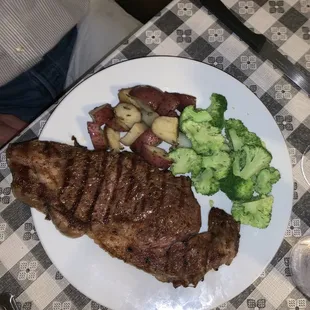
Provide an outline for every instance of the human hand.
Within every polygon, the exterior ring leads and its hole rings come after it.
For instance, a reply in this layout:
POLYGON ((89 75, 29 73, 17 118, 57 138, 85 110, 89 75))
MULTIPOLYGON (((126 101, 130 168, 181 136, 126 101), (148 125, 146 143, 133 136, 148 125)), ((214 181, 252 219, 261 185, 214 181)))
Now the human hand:
POLYGON ((12 115, 6 114, 0 114, 0 147, 1 147, 9 141, 28 125, 27 124, 27 123, 12 115))

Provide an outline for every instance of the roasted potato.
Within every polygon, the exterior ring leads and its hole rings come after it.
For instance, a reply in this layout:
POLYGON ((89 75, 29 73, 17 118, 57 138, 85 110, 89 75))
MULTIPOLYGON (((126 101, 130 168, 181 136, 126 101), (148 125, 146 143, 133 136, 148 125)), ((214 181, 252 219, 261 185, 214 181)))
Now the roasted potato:
POLYGON ((112 106, 109 104, 105 104, 101 106, 96 108, 89 112, 90 115, 94 123, 96 123, 100 126, 104 125, 105 124, 110 120, 114 118, 114 112, 112 106))
POLYGON ((120 102, 128 103, 133 105, 142 111, 144 110, 148 112, 154 112, 154 110, 149 106, 145 104, 137 98, 134 97, 130 95, 130 92, 132 88, 127 88, 125 89, 121 89, 118 94, 118 95, 120 102))
POLYGON ((157 118, 153 122, 152 126, 152 130, 157 137, 170 144, 174 145, 177 143, 178 133, 178 118, 174 117, 161 116, 157 118))
POLYGON ((150 127, 151 127, 152 124, 154 120, 158 117, 159 117, 159 114, 155 112, 151 111, 153 112, 144 111, 146 110, 141 110, 142 120, 144 123, 150 127))
POLYGON ((156 146, 160 144, 162 142, 161 139, 156 136, 150 128, 149 128, 141 134, 131 145, 130 147, 132 151, 139 154, 140 153, 143 146, 143 145, 147 144, 146 145, 156 146))
POLYGON ((161 103, 156 111, 159 115, 164 116, 168 116, 169 114, 169 112, 174 112, 175 108, 176 110, 180 104, 180 102, 177 96, 176 96, 172 93, 165 92, 164 94, 162 103, 161 103))
POLYGON ((141 150, 141 155, 145 160, 147 162, 153 166, 164 169, 168 169, 171 165, 173 160, 169 159, 168 155, 166 151, 158 147, 147 145, 143 145, 142 149, 141 150))
POLYGON ((112 151, 118 153, 123 148, 120 143, 120 132, 118 131, 116 131, 111 128, 105 125, 104 132, 107 139, 108 143, 109 146, 112 151))
POLYGON ((122 124, 129 129, 136 123, 139 123, 141 120, 141 114, 140 110, 133 105, 132 104, 124 103, 119 103, 114 109, 115 114, 117 119, 119 120, 120 124, 122 124))
POLYGON ((196 97, 190 95, 177 93, 173 93, 178 99, 180 103, 177 109, 181 112, 187 107, 187 106, 192 105, 195 107, 196 107, 196 97))
POLYGON ((135 123, 128 133, 123 137, 120 140, 121 143, 127 146, 129 146, 134 143, 137 138, 145 131, 149 128, 145 125, 146 124, 139 122, 141 123, 135 123))
POLYGON ((160 90, 154 87, 146 85, 140 85, 132 88, 129 93, 132 97, 136 98, 146 105, 152 108, 153 111, 156 111, 160 104, 162 103, 163 99, 163 92, 160 90))
POLYGON ((96 123, 92 122, 87 122, 87 126, 88 132, 90 136, 94 149, 99 150, 104 150, 108 148, 108 142, 106 137, 100 125, 96 123))
POLYGON ((120 90, 119 89, 118 95, 119 101, 122 102, 132 104, 138 108, 140 108, 140 107, 136 102, 136 101, 129 93, 132 88, 125 88, 120 90))
POLYGON ((128 132, 129 130, 129 128, 116 117, 114 117, 114 118, 106 122, 106 125, 110 128, 111 128, 116 131, 121 132, 128 132))
POLYGON ((180 118, 179 117, 179 116, 176 111, 170 111, 167 115, 167 116, 172 117, 180 118))
POLYGON ((121 132, 125 132, 129 130, 129 128, 126 124, 122 123, 120 119, 116 118, 114 110, 110 104, 105 104, 101 106, 96 108, 89 112, 89 113, 92 118, 94 123, 96 123, 100 126, 105 125, 105 123, 109 127, 117 131, 121 132))

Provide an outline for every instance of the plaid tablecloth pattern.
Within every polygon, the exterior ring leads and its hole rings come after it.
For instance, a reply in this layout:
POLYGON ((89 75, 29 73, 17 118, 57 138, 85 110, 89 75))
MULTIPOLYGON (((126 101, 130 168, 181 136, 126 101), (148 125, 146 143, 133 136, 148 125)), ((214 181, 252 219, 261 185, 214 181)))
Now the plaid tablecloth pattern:
MULTIPOLYGON (((301 236, 310 234, 310 197, 309 186, 303 175, 301 164, 302 156, 310 143, 310 99, 268 62, 264 62, 252 53, 246 45, 214 18, 206 9, 202 8, 198 0, 175 0, 125 42, 98 66, 90 72, 88 76, 108 66, 133 58, 156 55, 173 55, 202 61, 225 71, 246 85, 265 105, 273 116, 287 142, 294 174, 294 202, 293 210, 282 245, 276 255, 259 278, 242 293, 216 309, 271 309, 310 309, 310 301, 297 290, 292 282, 289 266, 289 254, 292 247, 301 236)), ((20 310, 41 310, 45 309, 60 310, 86 309, 94 310, 107 308, 92 301, 77 290, 65 279, 48 258, 40 243, 28 208, 22 207, 20 202, 14 199, 10 187, 11 175, 6 162, 5 149, 0 152, 0 292, 9 291, 16 295, 20 310)), ((268 37, 301 70, 310 72, 310 0, 288 0, 282 1, 254 0, 250 1, 232 0, 224 0, 225 4, 251 29, 268 37)), ((38 136, 56 105, 54 105, 29 126, 15 141, 25 141, 38 136)))

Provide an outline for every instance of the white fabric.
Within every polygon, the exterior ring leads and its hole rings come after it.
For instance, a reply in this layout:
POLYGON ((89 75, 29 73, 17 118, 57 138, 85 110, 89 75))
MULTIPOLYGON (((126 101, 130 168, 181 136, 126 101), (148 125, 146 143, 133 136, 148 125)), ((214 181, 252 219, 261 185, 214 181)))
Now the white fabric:
POLYGON ((91 0, 89 13, 84 19, 78 27, 78 36, 74 49, 67 77, 66 88, 70 85, 91 67, 119 44, 123 40, 143 24, 141 23, 128 14, 113 0, 91 0))
POLYGON ((88 11, 89 0, 0 0, 0 86, 4 85, 20 74, 37 64, 47 52, 51 50, 72 27, 79 23, 88 11))

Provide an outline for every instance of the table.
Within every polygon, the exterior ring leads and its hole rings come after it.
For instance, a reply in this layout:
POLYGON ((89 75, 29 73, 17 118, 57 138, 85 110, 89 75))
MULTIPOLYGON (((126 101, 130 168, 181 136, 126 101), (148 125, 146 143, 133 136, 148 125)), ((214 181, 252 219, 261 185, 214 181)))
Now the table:
MULTIPOLYGON (((175 0, 88 73, 85 78, 108 66, 133 58, 156 55, 169 55, 185 57, 205 62, 229 73, 247 86, 262 101, 273 116, 286 140, 292 162, 294 177, 294 203, 292 215, 280 249, 260 277, 242 293, 228 302, 215 309, 239 309, 310 309, 310 301, 297 290, 292 282, 289 267, 289 256, 290 250, 300 237, 310 233, 310 198, 309 185, 303 176, 301 168, 301 157, 310 143, 310 99, 268 62, 264 62, 254 55, 246 45, 221 24, 196 0, 175 0)), ((21 207, 21 203, 15 200, 10 189, 11 175, 6 163, 5 148, 0 153, 0 291, 9 291, 17 296, 18 304, 22 310, 39 310, 46 309, 61 310, 86 309, 90 310, 105 309, 79 292, 65 279, 48 258, 41 245, 32 220, 30 209, 21 207)), ((257 0, 250 1, 224 0, 225 4, 234 11, 245 24, 253 30, 262 33, 277 45, 280 49, 300 70, 309 71, 310 67, 310 0, 291 0, 279 1, 257 0)), ((15 141, 24 141, 37 137, 57 104, 55 104, 34 121, 15 141)))

